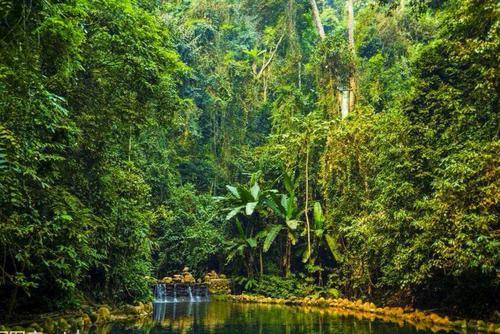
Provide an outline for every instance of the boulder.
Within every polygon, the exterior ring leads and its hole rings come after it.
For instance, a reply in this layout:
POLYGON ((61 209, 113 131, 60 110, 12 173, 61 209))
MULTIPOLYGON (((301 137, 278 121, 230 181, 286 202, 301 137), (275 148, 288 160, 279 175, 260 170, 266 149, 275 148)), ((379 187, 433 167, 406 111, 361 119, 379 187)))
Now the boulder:
POLYGON ((182 281, 185 283, 194 283, 196 282, 193 276, 188 272, 184 272, 183 275, 182 281))
POLYGON ((208 275, 210 279, 218 279, 219 277, 217 273, 213 270, 211 271, 206 275, 208 275))
POLYGON ((164 277, 161 279, 162 283, 168 284, 172 283, 173 280, 172 277, 167 276, 165 277, 164 277))
POLYGON ((111 314, 111 312, 108 307, 104 306, 102 306, 97 310, 96 314, 97 316, 97 320, 95 320, 99 323, 102 323, 110 320, 111 314))

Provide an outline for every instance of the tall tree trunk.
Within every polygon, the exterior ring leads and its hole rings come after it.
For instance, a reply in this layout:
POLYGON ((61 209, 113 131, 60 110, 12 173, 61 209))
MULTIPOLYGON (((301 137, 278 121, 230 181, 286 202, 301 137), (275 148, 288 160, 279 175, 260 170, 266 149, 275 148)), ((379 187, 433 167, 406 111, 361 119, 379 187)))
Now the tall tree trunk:
POLYGON ((312 11, 313 20, 321 40, 323 40, 325 37, 324 27, 323 27, 320 16, 316 1, 314 0, 310 0, 310 3, 312 11))
POLYGON ((307 233, 308 258, 308 261, 311 256, 311 240, 310 225, 308 213, 309 213, 309 150, 309 143, 308 139, 309 133, 307 133, 306 136, 306 149, 305 172, 305 208, 304 212, 305 216, 307 233))
POLYGON ((288 277, 290 273, 291 267, 291 240, 289 235, 287 234, 285 238, 283 255, 282 262, 283 277, 288 277))
POLYGON ((354 33, 354 19, 353 0, 347 0, 347 14, 348 36, 348 41, 350 57, 351 59, 349 69, 349 111, 353 110, 355 103, 355 94, 356 88, 355 71, 354 60, 355 56, 354 33))
POLYGON ((10 320, 13 314, 17 301, 17 296, 19 287, 16 285, 12 291, 10 296, 7 308, 7 314, 6 316, 7 320, 10 320))
POLYGON ((259 248, 259 265, 260 273, 260 277, 263 277, 263 253, 262 255, 263 251, 262 248, 259 248))
POLYGON ((128 161, 129 163, 131 162, 131 158, 132 142, 132 125, 129 125, 129 130, 128 147, 128 161))
POLYGON ((285 277, 287 277, 290 275, 291 269, 291 241, 289 237, 287 237, 287 254, 286 252, 287 259, 286 263, 287 263, 285 274, 285 277))
POLYGON ((247 259, 248 260, 244 261, 244 265, 247 272, 247 277, 249 278, 253 278, 254 276, 254 259, 252 254, 251 251, 247 251, 247 259))

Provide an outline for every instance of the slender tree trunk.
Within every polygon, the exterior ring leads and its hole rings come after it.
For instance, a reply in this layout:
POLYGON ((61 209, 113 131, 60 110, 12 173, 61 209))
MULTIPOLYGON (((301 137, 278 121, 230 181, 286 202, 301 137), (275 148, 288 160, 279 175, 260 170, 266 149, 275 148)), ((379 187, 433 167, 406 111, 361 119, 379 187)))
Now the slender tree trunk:
POLYGON ((289 235, 286 235, 284 246, 283 256, 282 261, 283 266, 282 268, 284 277, 288 277, 290 273, 291 267, 291 241, 289 235))
POLYGON ((259 261, 260 273, 260 277, 263 277, 263 259, 262 248, 260 248, 259 251, 259 261))
MULTIPOLYGON (((6 314, 7 320, 11 318, 16 307, 18 293, 19 291, 19 287, 20 286, 16 285, 15 286, 11 293, 7 307, 7 316, 6 314)), ((17 270, 15 262, 14 257, 11 257, 13 265, 15 272, 17 272, 17 270)), ((21 268, 20 273, 24 272, 25 266, 24 262, 21 266, 21 268)))
POLYGON ((349 69, 349 109, 350 113, 353 109, 355 104, 355 94, 356 88, 355 71, 354 60, 355 56, 354 33, 354 17, 353 0, 347 0, 347 15, 348 35, 348 39, 349 51, 351 59, 349 69))
POLYGON ((321 40, 323 40, 325 37, 324 27, 323 27, 320 16, 316 1, 314 0, 310 0, 310 3, 312 11, 313 20, 321 40))
POLYGON ((265 74, 263 77, 263 101, 266 102, 267 102, 268 88, 268 82, 267 77, 265 74))
POLYGON ((302 75, 301 68, 302 66, 301 61, 299 61, 298 66, 298 85, 299 91, 302 87, 302 75))
POLYGON ((307 133, 306 136, 306 150, 305 173, 305 213, 304 211, 305 216, 307 233, 308 253, 308 261, 311 256, 311 240, 310 225, 308 213, 309 211, 309 144, 308 139, 309 133, 307 133))
POLYGON ((291 241, 289 237, 287 237, 287 241, 286 256, 286 262, 285 277, 287 277, 290 275, 291 267, 291 241))
POLYGON ((7 308, 7 320, 10 320, 13 314, 17 301, 17 296, 19 287, 16 285, 12 291, 10 296, 7 308))
POLYGON ((247 257, 247 261, 244 261, 244 264, 247 271, 247 277, 249 278, 253 278, 254 276, 254 261, 253 256, 250 251, 247 252, 248 256, 247 257))
POLYGON ((129 163, 131 162, 131 158, 132 142, 132 125, 129 125, 129 130, 128 147, 128 161, 129 163))

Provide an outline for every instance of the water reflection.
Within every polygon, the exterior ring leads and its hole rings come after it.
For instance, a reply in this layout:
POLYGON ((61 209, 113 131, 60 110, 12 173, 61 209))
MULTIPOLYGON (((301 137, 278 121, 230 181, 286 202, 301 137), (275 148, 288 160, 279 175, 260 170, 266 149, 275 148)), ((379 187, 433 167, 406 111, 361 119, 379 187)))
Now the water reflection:
POLYGON ((101 334, 129 333, 140 334, 144 333, 159 334, 288 334, 391 334, 436 333, 436 331, 419 329, 403 323, 397 324, 389 323, 374 319, 357 318, 353 315, 339 314, 328 308, 302 307, 296 307, 280 305, 246 304, 219 302, 196 302, 194 303, 158 303, 154 305, 153 319, 145 320, 140 323, 131 324, 117 323, 105 329, 94 332, 101 334))

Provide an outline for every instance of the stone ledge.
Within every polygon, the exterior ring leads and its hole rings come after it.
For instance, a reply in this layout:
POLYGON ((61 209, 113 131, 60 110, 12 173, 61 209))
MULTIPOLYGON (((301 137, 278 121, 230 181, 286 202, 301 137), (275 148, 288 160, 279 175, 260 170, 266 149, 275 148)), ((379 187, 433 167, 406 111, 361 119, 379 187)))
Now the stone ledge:
POLYGON ((320 307, 338 314, 354 316, 360 318, 373 320, 378 319, 389 322, 397 323, 401 325, 406 322, 414 326, 418 329, 431 329, 432 331, 445 330, 456 330, 465 333, 469 330, 492 333, 500 333, 500 324, 491 323, 487 323, 481 320, 451 320, 447 317, 443 317, 437 314, 420 310, 406 309, 399 307, 377 307, 375 304, 359 300, 355 301, 339 298, 334 299, 330 298, 309 298, 311 297, 285 299, 251 295, 227 295, 225 300, 250 303, 275 304, 320 307))

